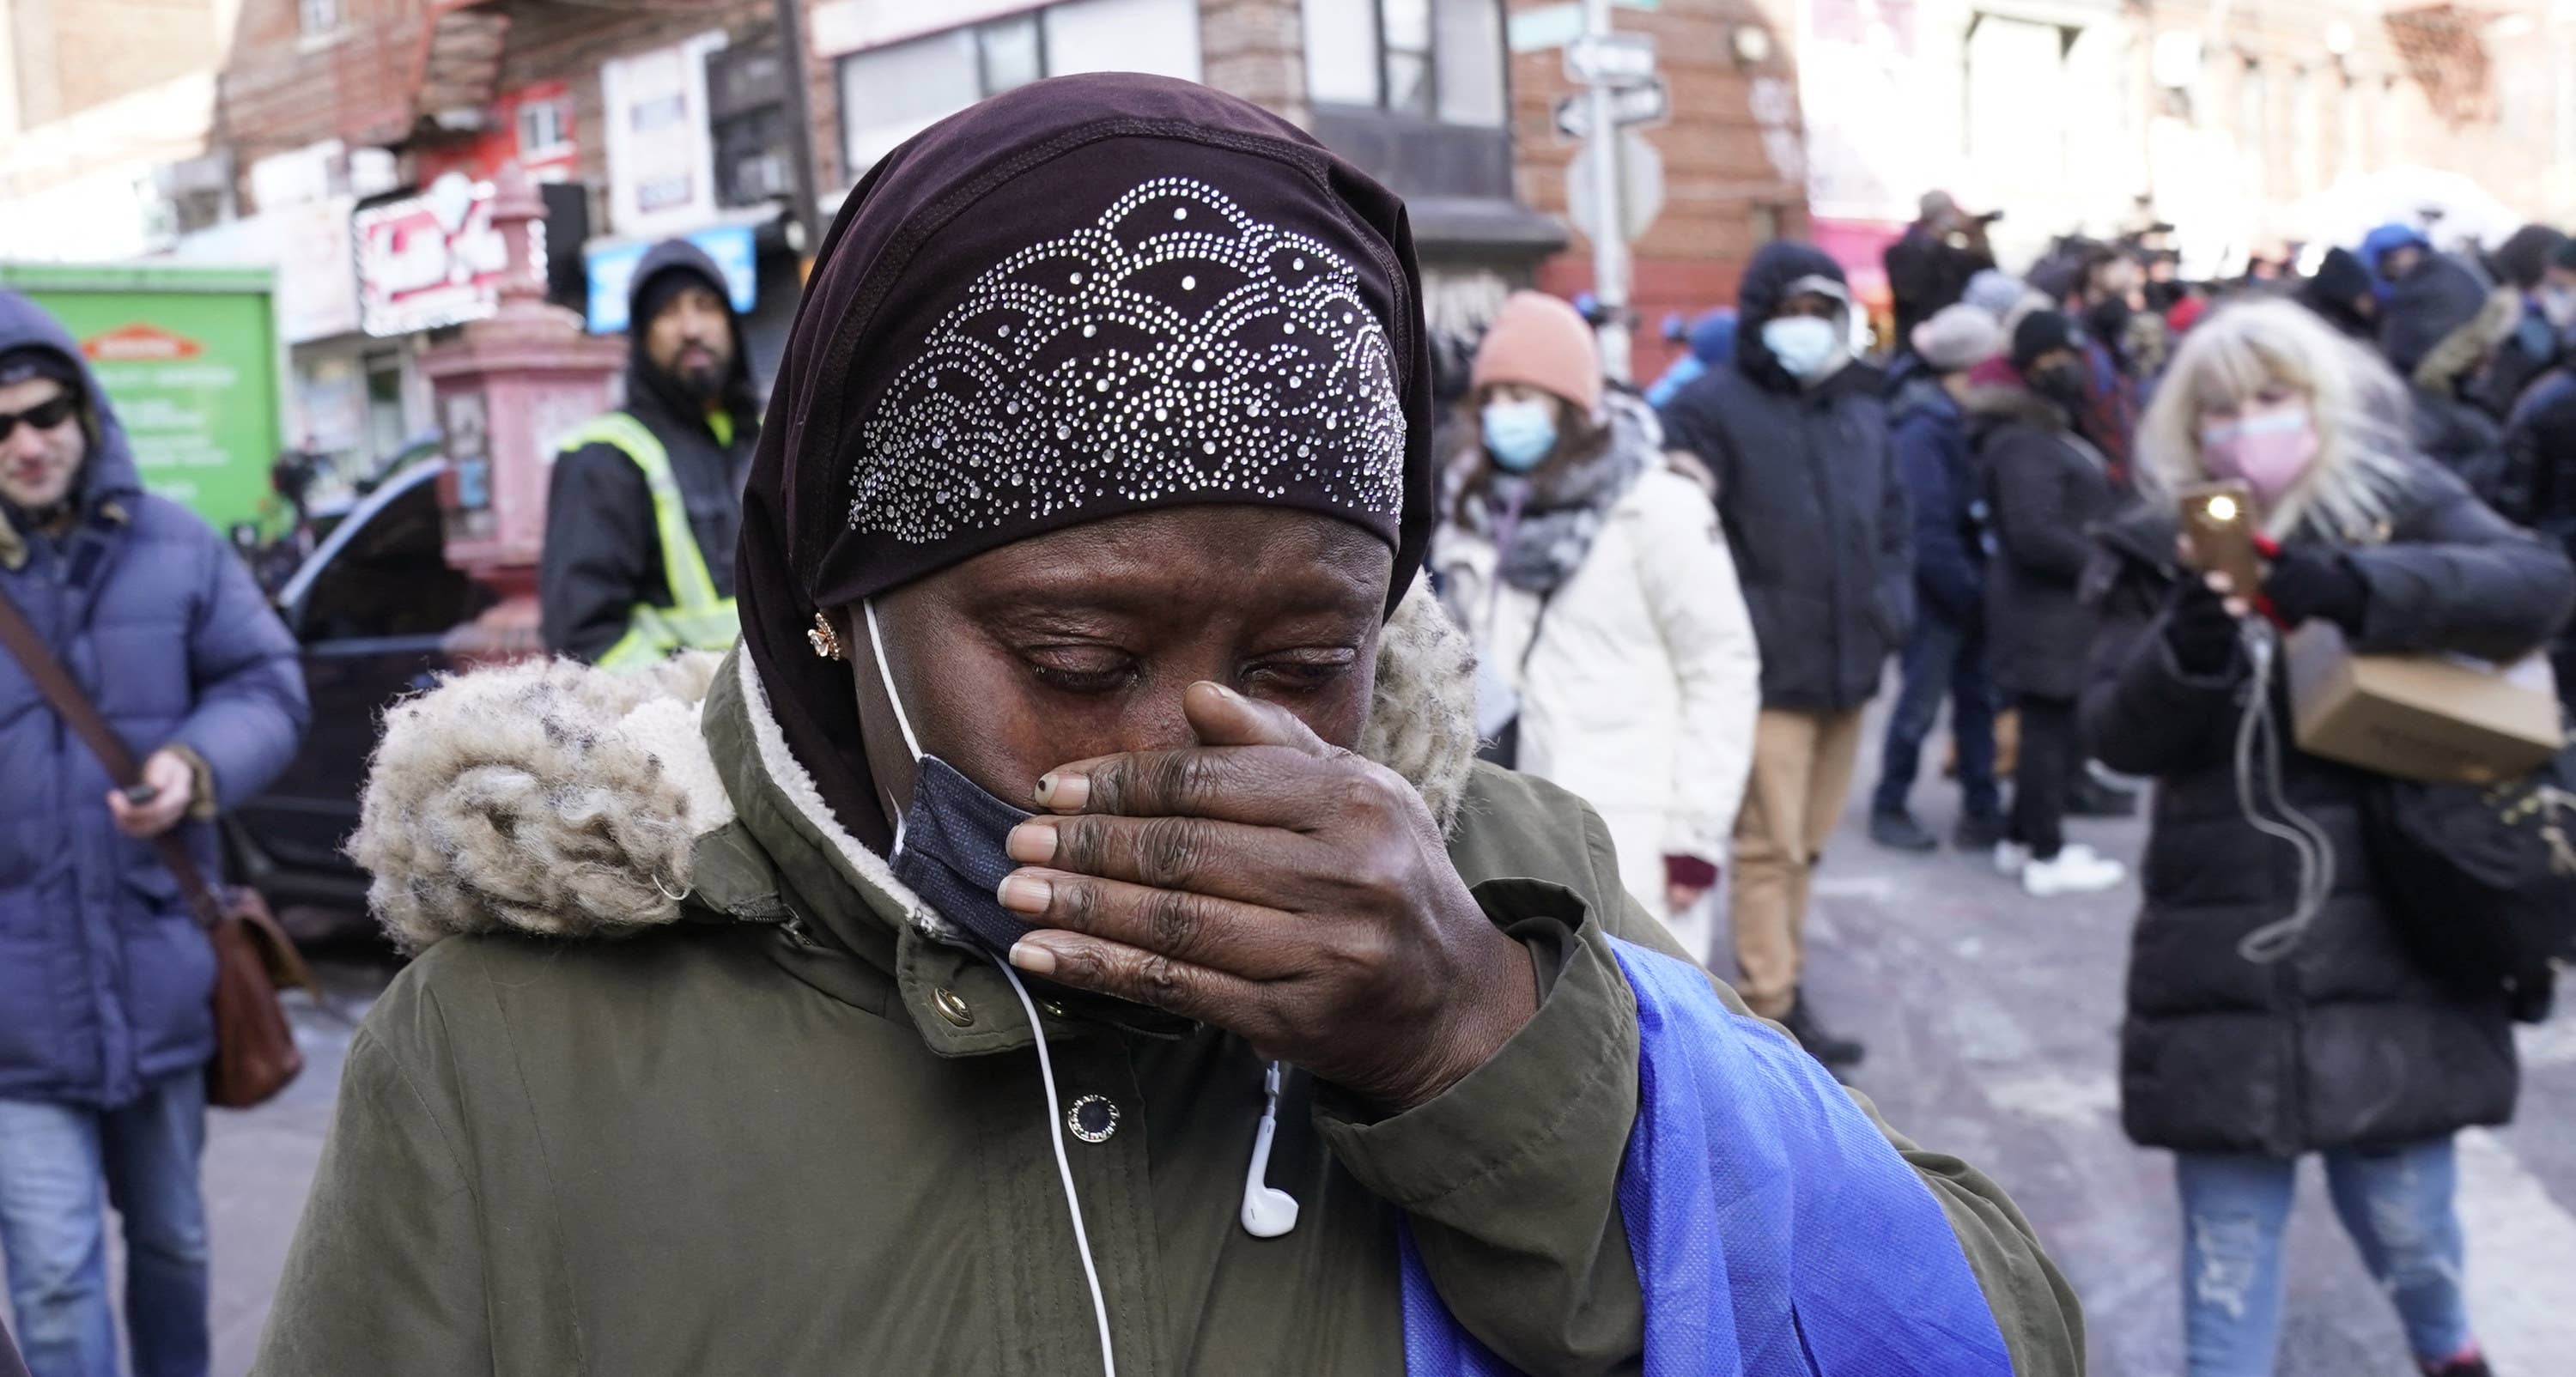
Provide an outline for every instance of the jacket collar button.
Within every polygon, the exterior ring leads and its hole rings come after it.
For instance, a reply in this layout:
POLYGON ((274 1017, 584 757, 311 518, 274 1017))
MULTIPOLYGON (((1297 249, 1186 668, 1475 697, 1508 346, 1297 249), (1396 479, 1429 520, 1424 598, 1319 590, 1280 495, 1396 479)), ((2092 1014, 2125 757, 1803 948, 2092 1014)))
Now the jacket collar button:
POLYGON ((969 1027, 974 1023, 975 1017, 970 1005, 963 998, 947 987, 937 987, 933 993, 933 1003, 942 1017, 952 1025, 961 1028, 969 1027))

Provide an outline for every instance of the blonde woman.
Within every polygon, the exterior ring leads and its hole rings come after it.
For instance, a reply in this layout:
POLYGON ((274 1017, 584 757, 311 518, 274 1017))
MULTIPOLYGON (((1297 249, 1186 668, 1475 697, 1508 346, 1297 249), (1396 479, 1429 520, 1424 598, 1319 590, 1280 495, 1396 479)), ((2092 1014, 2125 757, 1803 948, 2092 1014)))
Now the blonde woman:
POLYGON ((1526 291, 1508 299, 1479 346, 1468 400, 1476 437, 1448 467, 1455 494, 1434 550, 1447 604, 1475 640, 1480 662, 1480 711, 1490 734, 1509 720, 1516 766, 1582 795, 1602 813, 1618 853, 1623 884, 1696 959, 1707 960, 1714 927, 1706 897, 1726 855, 1749 771, 1759 698, 1760 654, 1702 470, 1664 454, 1656 417, 1632 396, 1607 393, 1590 326, 1565 301, 1526 291))
POLYGON ((2316 822, 2341 860, 2297 945, 2270 965, 2239 954, 2244 939, 2296 909, 2304 875, 2296 849, 2261 832, 2241 803, 2236 728, 2266 698, 2286 722, 2285 690, 2247 627, 2332 621, 2362 650, 2511 658, 2542 644, 2566 616, 2576 585, 2566 560, 2484 508, 2459 481, 2409 451, 2403 386, 2382 365, 2298 306, 2284 302, 2228 306, 2190 334, 2141 429, 2139 455, 2148 511, 2111 530, 2087 586, 2105 612, 2081 715, 2094 752, 2113 768, 2159 780, 2130 969, 2122 1057, 2123 1123, 2140 1145, 2174 1149, 2184 1216, 2187 1347, 2191 1377, 2240 1377, 2271 1372, 2282 1298, 2281 1245, 2298 1159, 2319 1152, 2338 1213, 2374 1276, 2395 1301, 2416 1359, 2429 1374, 2485 1374, 2461 1291, 2463 1243, 2452 1199, 2454 1132, 2511 1118, 2518 1078, 2506 1001, 2455 996, 2405 957, 2366 857, 2361 807, 2371 777, 2282 745, 2281 791, 2256 790, 2269 817, 2284 803, 2316 822), (2260 590, 2185 571, 2173 493, 2205 479, 2242 479, 2277 550, 2260 590))

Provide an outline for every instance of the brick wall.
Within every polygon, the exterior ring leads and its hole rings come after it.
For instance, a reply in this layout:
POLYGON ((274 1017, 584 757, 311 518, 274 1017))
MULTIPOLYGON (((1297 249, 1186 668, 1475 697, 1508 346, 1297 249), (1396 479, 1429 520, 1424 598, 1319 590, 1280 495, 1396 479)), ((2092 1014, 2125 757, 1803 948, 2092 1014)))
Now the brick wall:
POLYGON ((216 138, 234 149, 235 166, 246 181, 248 165, 261 158, 336 136, 353 146, 393 144, 409 132, 426 22, 425 0, 343 0, 345 23, 328 41, 307 41, 300 30, 296 0, 241 0, 229 57, 219 80, 216 138))
POLYGON ((221 38, 211 0, 16 0, 5 8, 16 51, 20 127, 39 126, 177 77, 210 70, 219 58, 221 38))
MULTIPOLYGON (((1797 234, 1805 224, 1805 188, 1772 164, 1755 111, 1755 82, 1768 76, 1795 92, 1795 76, 1786 57, 1792 40, 1746 0, 1666 0, 1655 12, 1617 11, 1616 28, 1652 34, 1673 101, 1670 119, 1644 134, 1664 162, 1665 208, 1633 248, 1632 303, 1639 317, 1634 372, 1650 380, 1672 356, 1655 329, 1666 312, 1689 316, 1732 300, 1744 265, 1771 225, 1783 234, 1797 234), (1733 55, 1733 33, 1741 25, 1769 31, 1774 55, 1759 67, 1740 66, 1733 55)), ((1555 103, 1575 89, 1565 81, 1561 51, 1551 49, 1513 59, 1514 129, 1520 193, 1526 205, 1566 218, 1566 170, 1576 148, 1552 124, 1555 103)), ((1565 251, 1543 263, 1537 280, 1543 289, 1568 296, 1592 287, 1592 243, 1577 230, 1565 251)), ((1511 0, 1514 10, 1536 8, 1544 0, 1511 0)))
POLYGON ((1308 123, 1301 9, 1297 0, 1199 0, 1202 80, 1208 86, 1242 97, 1303 126, 1308 123))

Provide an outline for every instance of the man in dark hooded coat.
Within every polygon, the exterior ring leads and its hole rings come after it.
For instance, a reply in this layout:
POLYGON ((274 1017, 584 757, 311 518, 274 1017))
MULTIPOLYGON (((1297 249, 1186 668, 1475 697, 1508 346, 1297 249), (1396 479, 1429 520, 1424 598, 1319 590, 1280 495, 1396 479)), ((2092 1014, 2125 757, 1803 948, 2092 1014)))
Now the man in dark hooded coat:
POLYGON ((1785 1021, 1828 1064, 1858 1061, 1860 1046, 1825 1033, 1799 996, 1800 940, 1812 868, 1839 818, 1856 762, 1863 708, 1877 690, 1888 655, 1907 640, 1913 609, 1912 541, 1905 490, 1897 469, 1882 388, 1850 356, 1850 297, 1842 268, 1819 248, 1782 240, 1760 250, 1742 280, 1734 365, 1713 371, 1683 389, 1662 411, 1668 444, 1700 457, 1717 479, 1719 518, 1738 565, 1762 654, 1763 703, 1751 780, 1737 827, 1732 924, 1742 991, 1756 1012, 1785 1021))
POLYGON ((574 434, 553 468, 540 581, 542 629, 548 651, 619 668, 650 664, 679 649, 726 650, 738 625, 732 605, 736 545, 742 521, 742 490, 758 437, 758 413, 741 332, 721 271, 703 251, 682 239, 656 245, 639 263, 630 287, 630 351, 624 408, 595 419, 574 434))

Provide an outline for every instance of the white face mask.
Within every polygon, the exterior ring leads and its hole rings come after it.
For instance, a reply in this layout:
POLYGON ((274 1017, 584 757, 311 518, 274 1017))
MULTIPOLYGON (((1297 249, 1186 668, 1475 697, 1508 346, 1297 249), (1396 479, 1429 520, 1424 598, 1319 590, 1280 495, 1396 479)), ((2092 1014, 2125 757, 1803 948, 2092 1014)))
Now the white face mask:
POLYGON ((1834 322, 1810 316, 1777 317, 1763 326, 1762 341, 1788 374, 1803 381, 1820 377, 1845 358, 1849 343, 1834 322))

